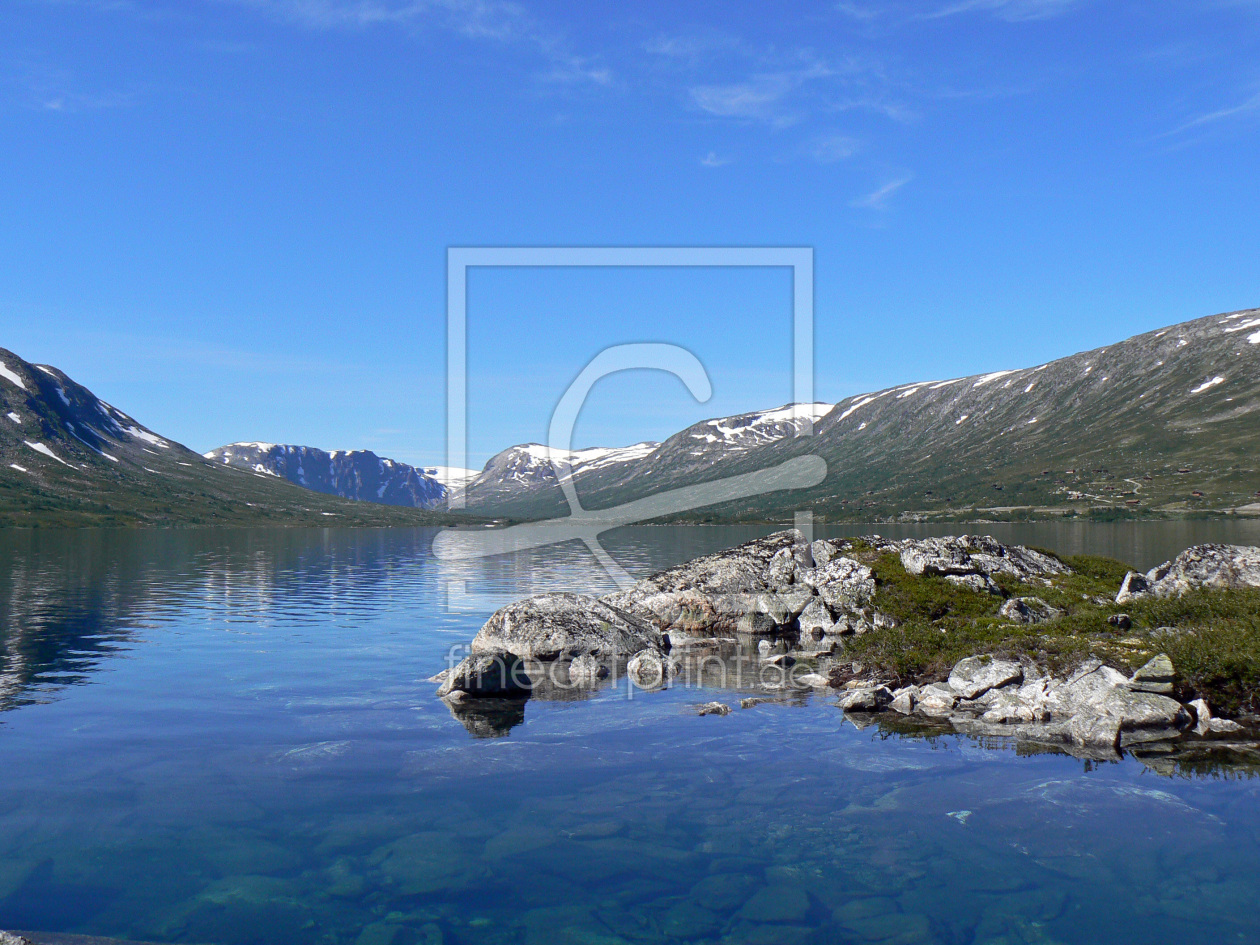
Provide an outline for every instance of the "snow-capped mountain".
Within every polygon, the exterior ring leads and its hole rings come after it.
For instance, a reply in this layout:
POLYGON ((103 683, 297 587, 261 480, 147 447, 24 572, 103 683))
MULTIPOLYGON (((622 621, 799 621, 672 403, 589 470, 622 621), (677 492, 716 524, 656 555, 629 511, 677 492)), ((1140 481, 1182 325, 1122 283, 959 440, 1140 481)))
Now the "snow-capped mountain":
MULTIPOLYGON (((788 407, 699 423, 636 456, 574 471, 575 485, 586 509, 608 508, 655 493, 774 466, 797 455, 817 454, 829 464, 825 482, 807 491, 774 493, 696 514, 716 518, 781 518, 800 508, 831 518, 984 514, 991 509, 1075 509, 1116 515, 1138 510, 1244 509, 1260 501, 1260 308, 1193 320, 1031 368, 1002 370, 956 379, 910 383, 803 408, 814 422, 813 436, 795 436, 802 424, 788 407)), ((530 517, 564 515, 568 508, 544 462, 525 468, 524 446, 500 453, 467 489, 469 511, 530 517)))
POLYGON ((308 489, 345 498, 382 504, 429 508, 437 506, 446 495, 446 488, 438 479, 415 467, 382 457, 369 450, 338 450, 326 451, 314 447, 256 442, 226 444, 202 455, 209 461, 281 478, 308 489))
MULTIPOLYGON (((652 475, 654 470, 699 471, 723 457, 744 453, 797 434, 833 409, 830 403, 787 405, 774 409, 703 421, 660 443, 644 442, 621 448, 592 448, 556 454, 557 458, 567 460, 573 481, 580 486, 590 481, 652 475)), ((481 474, 466 487, 467 508, 510 514, 531 514, 525 511, 541 495, 553 495, 558 485, 550 449, 535 443, 508 448, 491 459, 481 474)))
POLYGON ((300 489, 272 475, 215 464, 170 438, 159 435, 123 411, 109 404, 53 366, 30 364, 10 351, 0 348, 0 525, 173 523, 256 524, 264 521, 285 524, 419 524, 435 520, 430 513, 370 507, 300 489))

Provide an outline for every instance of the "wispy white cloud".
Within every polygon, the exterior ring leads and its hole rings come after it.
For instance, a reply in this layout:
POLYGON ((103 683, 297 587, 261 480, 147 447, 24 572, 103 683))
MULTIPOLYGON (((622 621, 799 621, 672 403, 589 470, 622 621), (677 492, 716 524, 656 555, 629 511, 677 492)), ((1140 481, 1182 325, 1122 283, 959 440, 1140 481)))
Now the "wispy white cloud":
POLYGON ((835 9, 842 14, 860 22, 869 22, 878 18, 882 12, 879 8, 851 2, 836 2, 835 9))
POLYGON ((693 104, 713 116, 764 121, 780 127, 796 123, 802 118, 805 110, 800 103, 792 101, 794 93, 813 82, 835 76, 837 71, 826 62, 802 51, 798 56, 802 61, 789 67, 759 72, 744 80, 720 84, 702 84, 692 86, 689 91, 693 104))
POLYGON ((861 143, 855 138, 837 133, 820 137, 814 140, 807 149, 809 156, 819 163, 833 163, 850 157, 856 153, 861 143))
POLYGON ((1087 0, 958 0, 922 16, 925 19, 937 19, 961 14, 976 13, 989 13, 1003 20, 1015 22, 1049 19, 1066 13, 1072 9, 1083 4, 1087 0))
POLYGON ((1238 105, 1220 109, 1201 115, 1155 137, 1165 138, 1174 136, 1222 121, 1253 113, 1260 111, 1260 91, 1238 105))
POLYGON ((255 11, 305 28, 318 30, 363 29, 385 26, 417 31, 435 28, 447 30, 470 39, 532 47, 548 65, 540 74, 543 79, 564 84, 587 83, 606 86, 613 81, 613 70, 595 57, 576 54, 563 36, 542 24, 523 6, 510 0, 216 0, 255 11))
POLYGON ((700 164, 706 167, 717 168, 732 163, 732 159, 725 156, 720 156, 716 151, 709 151, 707 155, 700 160, 700 164))
POLYGON ((65 114, 123 107, 132 103, 135 93, 112 90, 94 90, 85 88, 75 75, 67 70, 41 63, 19 62, 7 64, 0 71, 0 87, 8 90, 4 97, 20 107, 31 110, 65 114))
POLYGON ((889 199, 913 179, 913 175, 907 175, 888 182, 874 191, 858 198, 851 202, 851 206, 855 208, 868 209, 881 211, 886 210, 889 199))

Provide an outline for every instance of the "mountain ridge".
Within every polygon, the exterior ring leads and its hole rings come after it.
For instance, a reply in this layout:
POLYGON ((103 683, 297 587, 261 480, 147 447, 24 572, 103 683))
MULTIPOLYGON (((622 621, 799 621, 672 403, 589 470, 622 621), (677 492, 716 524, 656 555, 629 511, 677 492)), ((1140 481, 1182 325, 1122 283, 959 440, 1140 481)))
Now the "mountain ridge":
POLYGON ((55 367, 28 363, 13 352, 0 347, 0 525, 138 525, 200 524, 371 525, 418 525, 451 522, 450 518, 422 510, 372 505, 319 494, 261 474, 216 465, 171 438, 160 435, 97 396, 55 367))
MULTIPOLYGON (((829 463, 827 480, 814 489, 759 497, 692 513, 691 520, 784 520, 799 508, 833 520, 1081 513, 1121 516, 1152 512, 1175 514, 1244 509, 1257 502, 1256 454, 1260 454, 1260 309, 1243 309, 1168 326, 1032 367, 1002 370, 944 380, 912 382, 844 398, 816 419, 812 436, 779 435, 744 450, 706 449, 707 432, 716 421, 704 421, 670 437, 645 457, 572 476, 585 509, 610 508, 654 493, 769 467, 814 451, 829 463)), ((466 490, 469 510, 526 518, 547 518, 568 512, 554 476, 527 489, 507 489, 483 475, 466 490)))

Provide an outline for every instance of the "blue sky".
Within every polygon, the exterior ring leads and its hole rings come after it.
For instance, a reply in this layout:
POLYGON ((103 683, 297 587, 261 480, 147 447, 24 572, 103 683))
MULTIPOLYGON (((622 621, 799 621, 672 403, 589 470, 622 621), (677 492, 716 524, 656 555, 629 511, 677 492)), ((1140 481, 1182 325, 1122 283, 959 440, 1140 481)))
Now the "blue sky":
MULTIPOLYGON (((899 382, 1030 365, 1179 320, 1260 304, 1260 0, 905 0, 901 2, 612 4, 477 0, 11 0, 0 6, 0 346, 58 366, 156 429, 201 450, 243 438, 373 450, 410 462, 444 461, 445 249, 452 245, 802 245, 816 249, 817 393, 825 401, 899 382)), ((687 344, 711 370, 715 394, 702 406, 665 375, 626 375, 600 383, 581 418, 577 445, 615 445, 664 436, 697 419, 781 404, 790 397, 790 284, 783 271, 484 272, 470 279, 470 448, 476 465, 507 444, 544 438, 552 404, 584 364, 605 344, 651 340, 687 344)))

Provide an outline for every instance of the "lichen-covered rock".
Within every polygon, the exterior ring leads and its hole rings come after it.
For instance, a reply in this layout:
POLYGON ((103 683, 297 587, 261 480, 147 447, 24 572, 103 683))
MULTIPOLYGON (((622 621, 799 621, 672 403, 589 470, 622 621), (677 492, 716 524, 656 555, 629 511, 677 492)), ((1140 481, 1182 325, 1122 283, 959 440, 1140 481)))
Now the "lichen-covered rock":
POLYGON ((1036 597, 1018 597, 1007 600, 999 609, 999 616, 1016 623, 1029 625, 1047 622, 1061 616, 1062 612, 1036 597))
POLYGON ((801 569, 796 574, 798 582, 810 586, 833 612, 857 611, 867 605, 875 592, 876 588, 872 570, 851 558, 843 556, 834 556, 823 566, 810 569, 801 569))
POLYGON ((725 716, 730 714, 731 710, 730 706, 720 702, 715 701, 697 706, 697 714, 701 716, 708 716, 712 715, 721 716, 725 716))
POLYGON ((477 697, 512 697, 528 695, 532 687, 529 676, 520 657, 509 652, 472 654, 447 673, 436 694, 443 697, 461 693, 477 697))
POLYGON ((885 686, 880 685, 852 689, 840 696, 838 703, 844 711, 857 711, 876 712, 893 701, 893 693, 885 686))
POLYGON ((609 658, 628 655, 647 648, 660 649, 666 644, 659 630, 642 618, 592 597, 563 593, 552 593, 528 598, 502 608, 489 618, 471 643, 472 653, 512 653, 524 659, 546 661, 575 658, 585 655, 609 658))
POLYGON ((1175 558, 1152 569, 1141 579, 1129 572, 1116 599, 1117 603, 1144 596, 1165 597, 1179 596, 1193 589, 1260 587, 1260 547, 1210 543, 1194 546, 1185 550, 1175 558))
POLYGON ((1020 682, 1023 678, 1023 668, 1018 662, 995 659, 988 656, 977 656, 963 659, 953 667, 948 680, 948 685, 960 699, 974 699, 992 689, 1020 682))
POLYGON ((973 574, 991 578, 998 574, 1009 575, 1023 581, 1071 573, 1068 567, 1052 556, 1017 545, 1006 545, 988 536, 962 536, 954 537, 911 539, 894 542, 883 542, 882 546, 899 552, 903 566, 908 573, 916 575, 926 574, 963 576, 973 574))
POLYGON ((655 688, 663 685, 665 681, 677 673, 680 664, 669 656, 653 649, 647 649, 631 657, 626 666, 627 674, 634 683, 641 688, 655 688))
POLYGON ((1149 661, 1135 672, 1131 678, 1129 688, 1135 691, 1167 695, 1174 691, 1175 669, 1171 660, 1166 654, 1161 653, 1149 661))
POLYGON ((568 667, 568 674, 571 684, 582 686, 589 686, 606 677, 610 674, 610 669, 599 661, 594 655, 584 654, 571 661, 568 667))
POLYGON ((1134 571, 1128 571, 1122 581, 1120 589, 1115 598, 1115 603, 1123 604, 1146 593, 1149 589, 1149 585, 1144 575, 1134 571))

